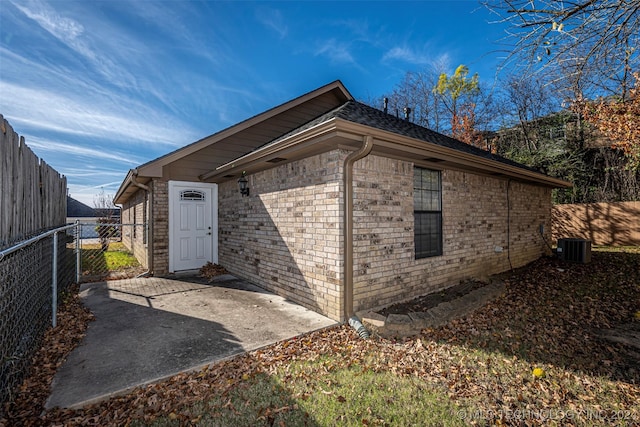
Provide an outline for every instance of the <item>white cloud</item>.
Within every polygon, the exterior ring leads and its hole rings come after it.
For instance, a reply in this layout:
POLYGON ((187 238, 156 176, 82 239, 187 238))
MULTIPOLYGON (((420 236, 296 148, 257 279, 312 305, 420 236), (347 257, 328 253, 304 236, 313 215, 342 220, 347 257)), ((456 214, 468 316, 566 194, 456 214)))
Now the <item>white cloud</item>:
POLYGON ((443 64, 448 64, 450 61, 450 56, 447 52, 438 54, 433 54, 426 48, 421 51, 416 50, 406 46, 395 46, 384 53, 382 60, 384 62, 400 61, 414 65, 424 66, 429 65, 438 67, 443 64))
POLYGON ((121 182, 119 181, 108 182, 91 185, 74 184, 72 183, 68 184, 69 195, 73 198, 91 207, 94 207, 94 202, 102 190, 107 196, 114 196, 118 189, 121 182))
POLYGON ((94 70, 110 83, 122 88, 137 88, 138 79, 129 70, 133 68, 129 62, 144 58, 147 48, 143 43, 128 37, 116 28, 111 27, 102 19, 95 19, 90 12, 82 15, 85 25, 77 20, 64 16, 56 11, 52 6, 41 0, 30 0, 23 3, 13 3, 24 15, 36 22, 41 27, 72 51, 78 54, 83 60, 88 62, 94 70), (85 26, 91 29, 91 31, 85 31, 85 26))
POLYGON ((123 178, 124 176, 123 170, 114 170, 108 169, 92 168, 88 166, 83 168, 66 168, 64 175, 68 178, 85 178, 98 176, 103 176, 105 177, 110 176, 116 178, 123 178))
POLYGON ((111 150, 107 151, 99 149, 95 149, 77 145, 49 140, 30 136, 27 141, 27 145, 40 151, 46 151, 82 157, 97 161, 103 161, 108 160, 130 165, 140 165, 142 161, 128 154, 111 150))
POLYGON ((259 22, 260 22, 267 28, 277 33, 280 39, 282 39, 286 37, 288 33, 288 28, 285 22, 281 12, 278 10, 265 8, 261 8, 256 11, 256 16, 259 22))
POLYGON ((80 23, 72 19, 62 16, 46 3, 38 0, 32 0, 25 2, 13 2, 14 6, 52 35, 75 51, 92 59, 96 56, 81 38, 84 32, 84 26, 80 23))
POLYGON ((178 129, 173 125, 168 125, 172 120, 152 110, 130 103, 123 99, 104 100, 99 97, 92 98, 90 94, 85 94, 86 98, 77 98, 73 95, 58 93, 41 89, 32 89, 1 81, 0 90, 10 100, 10 112, 5 115, 16 126, 22 125, 31 129, 46 130, 90 138, 117 139, 172 146, 180 146, 189 141, 195 139, 182 129, 178 129))
POLYGON ((84 31, 84 27, 79 23, 71 19, 63 17, 58 14, 46 4, 40 1, 32 0, 23 3, 13 2, 14 6, 49 32, 56 37, 64 41, 73 41, 84 31))
POLYGON ((350 51, 350 47, 348 43, 339 42, 335 39, 332 38, 319 44, 315 52, 315 56, 327 56, 332 62, 341 63, 346 63, 355 64, 355 61, 350 51))
POLYGON ((413 64, 419 65, 428 63, 428 58, 422 55, 417 53, 411 49, 407 47, 393 47, 384 54, 382 59, 383 61, 398 60, 406 62, 413 64))

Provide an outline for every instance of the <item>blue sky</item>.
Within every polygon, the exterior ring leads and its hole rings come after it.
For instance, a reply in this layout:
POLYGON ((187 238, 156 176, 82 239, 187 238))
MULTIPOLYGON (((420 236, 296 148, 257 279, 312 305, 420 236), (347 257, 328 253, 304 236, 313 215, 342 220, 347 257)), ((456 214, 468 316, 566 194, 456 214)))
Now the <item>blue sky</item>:
POLYGON ((0 0, 0 112, 38 155, 67 177, 71 196, 92 206, 95 196, 102 190, 113 195, 128 170, 339 78, 357 99, 366 100, 389 93, 408 71, 422 70, 435 62, 447 64, 450 73, 461 63, 480 74, 481 80, 492 83, 499 60, 505 55, 498 41, 504 37, 504 29, 476 1, 364 2, 256 2, 119 0, 85 1, 0 0))

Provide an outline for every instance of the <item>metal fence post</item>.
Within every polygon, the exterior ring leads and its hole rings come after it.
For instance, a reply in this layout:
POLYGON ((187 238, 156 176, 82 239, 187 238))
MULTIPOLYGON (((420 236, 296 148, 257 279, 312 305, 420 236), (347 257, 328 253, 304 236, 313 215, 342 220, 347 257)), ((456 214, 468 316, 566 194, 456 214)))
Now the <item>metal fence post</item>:
POLYGON ((81 275, 81 247, 80 243, 81 233, 81 228, 80 221, 76 219, 76 242, 75 240, 76 248, 76 283, 80 285, 81 275))
POLYGON ((57 231, 53 233, 53 242, 52 279, 52 325, 55 329, 57 322, 57 277, 58 241, 58 233, 57 231))
POLYGON ((39 348, 43 336, 50 325, 57 327, 57 304, 59 300, 57 294, 61 286, 64 291, 73 277, 73 258, 71 242, 66 239, 67 230, 76 229, 76 224, 68 224, 26 239, 0 251, 0 402, 6 402, 18 388, 26 376, 33 357, 39 348), (53 253, 47 253, 47 244, 52 244, 53 253), (45 268, 48 262, 53 262, 49 269, 45 268), (46 310, 51 304, 51 311, 46 310))

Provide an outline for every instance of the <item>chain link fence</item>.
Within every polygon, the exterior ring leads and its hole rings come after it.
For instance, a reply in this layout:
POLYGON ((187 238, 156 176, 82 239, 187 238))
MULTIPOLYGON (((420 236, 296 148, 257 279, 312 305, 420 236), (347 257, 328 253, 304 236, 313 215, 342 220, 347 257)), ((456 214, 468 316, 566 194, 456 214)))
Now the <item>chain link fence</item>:
POLYGON ((108 223, 77 224, 49 231, 0 251, 0 414, 5 402, 12 401, 13 392, 22 382, 27 374, 31 360, 40 347, 45 332, 49 326, 56 324, 57 301, 77 283, 90 282, 138 276, 146 271, 137 260, 133 252, 142 250, 146 241, 145 226, 108 223))
POLYGON ((144 224, 121 224, 108 221, 97 223, 85 223, 79 224, 80 230, 79 239, 77 243, 80 250, 80 275, 78 279, 79 283, 94 282, 135 277, 146 272, 146 268, 141 265, 139 259, 146 259, 145 237, 146 229, 144 224))

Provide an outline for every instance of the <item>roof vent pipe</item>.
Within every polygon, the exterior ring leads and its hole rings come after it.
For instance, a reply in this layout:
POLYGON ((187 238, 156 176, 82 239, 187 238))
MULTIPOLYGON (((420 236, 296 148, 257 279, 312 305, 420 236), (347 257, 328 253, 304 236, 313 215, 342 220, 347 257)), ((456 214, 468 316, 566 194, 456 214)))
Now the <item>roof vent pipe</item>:
POLYGON ((405 107, 404 110, 404 119, 408 121, 411 113, 411 108, 407 107, 405 107))
POLYGON ((383 110, 386 115, 388 112, 388 99, 389 98, 385 97, 383 99, 383 110))

